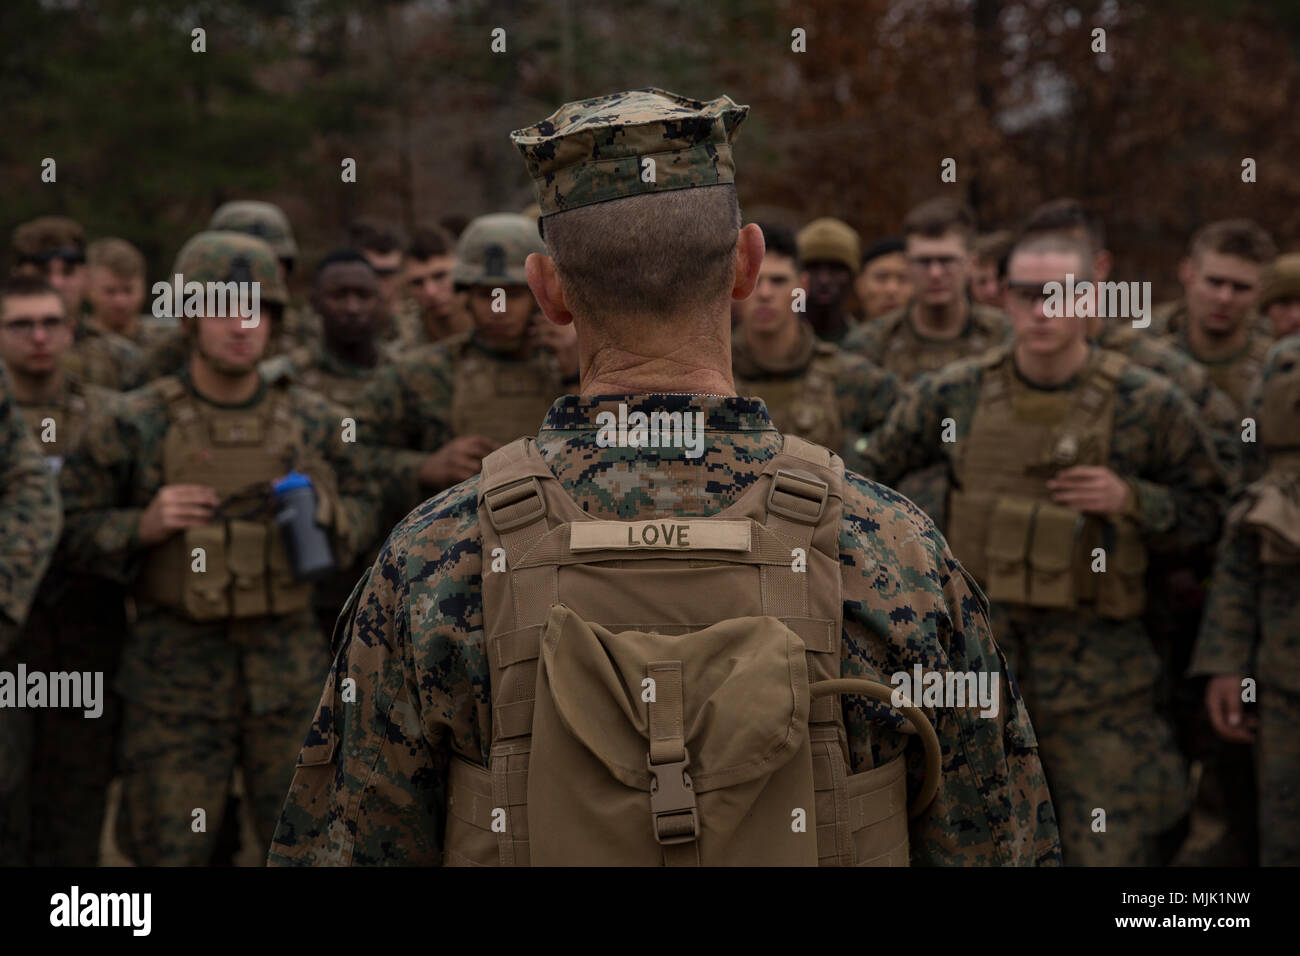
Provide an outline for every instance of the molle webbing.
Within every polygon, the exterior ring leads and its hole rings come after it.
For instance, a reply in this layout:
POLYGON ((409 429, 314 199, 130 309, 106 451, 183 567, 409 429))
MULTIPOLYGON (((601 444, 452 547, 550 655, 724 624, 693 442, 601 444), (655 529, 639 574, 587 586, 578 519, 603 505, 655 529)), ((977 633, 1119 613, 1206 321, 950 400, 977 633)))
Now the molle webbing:
POLYGON ((1094 600, 1103 616, 1126 617, 1140 612, 1144 600, 1139 580, 1147 558, 1130 521, 1105 522, 1053 504, 1045 481, 1059 470, 1077 465, 1106 466, 1110 455, 1116 386, 1129 360, 1116 352, 1096 351, 1081 386, 1073 393, 1035 390, 1016 380, 1011 350, 1002 350, 986 364, 978 403, 955 466, 957 481, 950 498, 946 535, 954 554, 980 582, 994 601, 1060 608, 1094 600), (1093 575, 1088 559, 1094 547, 1104 545, 1112 565, 1106 575, 1093 575))
POLYGON ((467 339, 456 353, 450 415, 453 436, 482 435, 504 445, 522 436, 535 434, 553 403, 563 392, 557 363, 549 353, 540 353, 525 361, 509 361, 488 356, 469 343, 467 339))
MULTIPOLYGON (((562 491, 531 439, 515 441, 484 459, 479 503, 485 566, 504 553, 509 572, 483 574, 484 622, 492 685, 491 752, 486 770, 454 757, 449 781, 447 863, 520 866, 529 863, 528 776, 540 650, 552 610, 562 604, 616 636, 629 630, 669 636, 694 633, 726 620, 752 616, 758 606, 802 641, 809 683, 839 678, 842 601, 838 538, 841 521, 842 464, 826 450, 787 435, 784 450, 769 462, 761 477, 730 506, 712 517, 598 523, 610 527, 593 536, 573 529, 594 521, 562 491), (680 544, 685 527, 689 554, 665 557, 664 539, 680 544), (796 547, 805 556, 807 573, 792 573, 796 547), (699 529, 715 523, 734 529, 719 535, 702 535, 699 529), (741 522, 749 525, 748 550, 733 531, 741 522), (505 827, 484 827, 504 809, 505 827), (662 543, 649 548, 638 534, 662 543), (662 525, 651 536, 646 525, 662 525)), ((837 695, 811 701, 807 717, 818 859, 821 864, 907 865, 906 782, 901 760, 849 777, 847 740, 837 695)), ((687 810, 670 806, 655 816, 665 864, 694 864, 701 851, 683 831, 694 825, 687 810)), ((671 764, 678 754, 671 664, 662 664, 669 694, 650 715, 655 727, 649 749, 671 764)))

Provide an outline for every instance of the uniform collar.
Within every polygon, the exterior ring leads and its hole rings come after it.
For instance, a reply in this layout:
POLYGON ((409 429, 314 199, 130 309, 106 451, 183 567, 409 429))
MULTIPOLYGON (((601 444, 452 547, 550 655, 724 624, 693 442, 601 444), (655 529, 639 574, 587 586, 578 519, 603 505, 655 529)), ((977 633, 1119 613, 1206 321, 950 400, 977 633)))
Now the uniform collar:
POLYGON ((704 415, 705 431, 735 432, 776 431, 762 399, 690 394, 656 393, 588 396, 566 395, 555 400, 542 425, 542 433, 597 431, 609 418, 598 418, 604 413, 614 416, 613 421, 618 422, 637 412, 648 416, 653 413, 698 412, 704 415))

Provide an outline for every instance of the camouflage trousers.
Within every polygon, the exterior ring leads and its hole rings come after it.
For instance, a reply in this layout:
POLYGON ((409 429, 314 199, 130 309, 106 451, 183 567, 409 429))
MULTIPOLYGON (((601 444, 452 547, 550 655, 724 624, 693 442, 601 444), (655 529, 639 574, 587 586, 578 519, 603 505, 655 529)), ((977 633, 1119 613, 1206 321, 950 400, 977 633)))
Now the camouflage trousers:
POLYGON ((1173 729, 1157 707, 1155 679, 1159 666, 1139 621, 1104 621, 1086 610, 1051 611, 1014 608, 994 603, 991 621, 1025 702, 1038 739, 1039 751, 1057 817, 1065 866, 1160 866, 1160 836, 1186 816, 1189 800, 1186 765, 1176 745, 1173 729))
POLYGON ((1257 711, 1259 721, 1255 755, 1256 759, 1259 801, 1259 845, 1261 866, 1300 866, 1300 694, 1265 684, 1260 684, 1257 711))
POLYGON ((117 829, 118 846, 139 865, 207 865, 212 858, 236 766, 241 767, 259 841, 266 850, 292 780, 297 757, 319 700, 314 696, 285 709, 261 715, 243 713, 233 718, 209 719, 202 716, 154 711, 130 700, 125 703, 122 728, 123 794, 117 829))

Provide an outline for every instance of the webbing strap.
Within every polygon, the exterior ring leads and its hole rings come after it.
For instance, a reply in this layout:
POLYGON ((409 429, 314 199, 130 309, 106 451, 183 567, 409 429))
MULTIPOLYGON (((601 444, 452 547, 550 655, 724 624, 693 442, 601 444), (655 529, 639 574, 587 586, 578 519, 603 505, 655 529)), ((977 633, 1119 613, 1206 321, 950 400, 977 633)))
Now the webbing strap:
POLYGON ((664 865, 698 865, 699 820, 695 794, 688 770, 690 759, 684 741, 682 666, 680 661, 659 661, 647 663, 647 675, 655 681, 653 698, 648 703, 650 747, 646 762, 651 776, 650 808, 656 841, 664 848, 664 865))

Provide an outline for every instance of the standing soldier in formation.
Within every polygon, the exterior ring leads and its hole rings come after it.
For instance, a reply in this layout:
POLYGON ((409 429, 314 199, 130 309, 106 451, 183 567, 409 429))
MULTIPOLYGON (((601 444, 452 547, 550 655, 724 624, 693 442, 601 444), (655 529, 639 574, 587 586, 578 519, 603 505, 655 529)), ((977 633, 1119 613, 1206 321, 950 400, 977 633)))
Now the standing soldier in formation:
POLYGON ((406 301, 413 306, 417 319, 411 334, 403 345, 403 350, 419 344, 437 343, 456 334, 468 331, 472 325, 462 294, 456 290, 453 280, 456 264, 455 240, 441 227, 427 226, 415 229, 405 255, 403 280, 407 295, 406 301))
MULTIPOLYGON (((190 360, 178 373, 115 400, 87 425, 82 443, 65 462, 61 483, 67 511, 64 549, 80 568, 134 584, 138 616, 124 651, 117 684, 123 696, 123 803, 118 822, 118 845, 140 865, 208 863, 236 765, 242 768, 260 838, 268 841, 328 659, 328 646, 310 610, 310 584, 294 574, 300 557, 277 528, 270 484, 296 471, 309 477, 316 497, 315 524, 330 529, 335 564, 343 566, 372 538, 375 513, 369 486, 352 466, 356 455, 341 441, 341 413, 318 395, 282 382, 271 386, 256 371, 275 320, 234 307, 182 321, 193 345, 190 360)), ((174 272, 199 283, 260 283, 264 311, 283 308, 287 295, 276 263, 265 242, 239 233, 204 232, 189 240, 178 255, 174 272)))
MULTIPOLYGON (((1199 683, 1185 677, 1205 598, 1205 585, 1213 560, 1212 541, 1198 548, 1153 556, 1147 573, 1148 607, 1144 622, 1153 643, 1166 665, 1163 678, 1168 685, 1160 694, 1172 712, 1182 752, 1199 770, 1189 835, 1175 861, 1185 865, 1246 865, 1254 858, 1253 773, 1248 753, 1224 745, 1210 730, 1204 717, 1199 683)), ((1212 438, 1231 487, 1239 481, 1241 472, 1241 415, 1233 400, 1216 386, 1199 362, 1148 328, 1134 327, 1135 315, 1087 316, 1088 339, 1102 348, 1122 353, 1142 366, 1165 376, 1190 398, 1212 438)), ((1053 234, 1067 236, 1090 247, 1096 282, 1107 281, 1113 257, 1105 248, 1103 225, 1096 217, 1089 216, 1078 201, 1064 197, 1044 204, 1033 212, 1022 229, 1025 235, 1053 234)))
POLYGON ((810 323, 794 307, 795 282, 800 272, 795 239, 788 229, 761 225, 766 249, 754 294, 736 304, 741 319, 732 339, 732 364, 737 394, 762 398, 778 430, 822 445, 847 457, 857 438, 880 424, 899 397, 900 385, 895 377, 854 354, 817 338, 810 323))
POLYGON ((854 284, 855 292, 863 310, 863 322, 868 322, 903 307, 911 297, 912 291, 908 277, 907 262, 904 251, 905 247, 901 238, 889 237, 876 241, 863 252, 861 270, 854 284))
MULTIPOLYGON (((287 216, 278 206, 261 201, 235 200, 224 204, 213 213, 208 229, 216 231, 230 231, 256 237, 270 247, 277 263, 278 287, 284 289, 286 298, 282 306, 274 310, 274 324, 264 358, 278 360, 265 366, 266 373, 272 378, 310 364, 319 348, 321 334, 318 318, 288 301, 287 281, 296 263, 298 251, 287 216)), ((144 358, 143 381, 151 381, 161 376, 174 374, 189 362, 191 339, 184 329, 178 328, 154 343, 144 358)))
POLYGON ((37 219, 19 226, 13 233, 13 245, 16 258, 15 275, 41 276, 58 292, 64 302, 65 312, 74 325, 76 338, 73 347, 64 353, 64 368, 84 383, 116 390, 128 390, 142 383, 145 372, 143 354, 134 344, 122 336, 83 319, 82 306, 87 284, 85 233, 80 224, 68 218, 50 216, 37 219))
POLYGON ((858 233, 847 224, 837 219, 827 217, 813 220, 797 234, 798 257, 802 265, 801 283, 807 294, 807 319, 820 339, 840 345, 860 322, 847 309, 861 259, 861 242, 858 233))
POLYGON ((1175 386, 1117 354, 1090 347, 1078 316, 1045 316, 1046 283, 1091 276, 1091 248, 1076 241, 1049 234, 1022 239, 1009 255, 1008 288, 1015 344, 923 377, 873 436, 867 458, 873 477, 889 483, 910 471, 944 461, 953 476, 945 534, 957 558, 972 571, 994 603, 994 630, 1030 707, 1057 813, 1066 865, 1153 865, 1159 862, 1156 838, 1185 814, 1185 775, 1169 724, 1156 711, 1155 692, 1161 664, 1141 624, 1148 550, 1184 550, 1215 540, 1226 479, 1192 405, 1175 386))
MULTIPOLYGON (((911 383, 924 373, 936 371, 964 357, 978 355, 1008 339, 1010 330, 1005 313, 973 302, 967 289, 975 234, 975 217, 968 207, 951 199, 939 198, 920 204, 907 215, 903 229, 912 297, 904 307, 859 326, 845 339, 844 348, 895 374, 905 383, 911 383)), ((948 489, 943 468, 936 466, 908 475, 897 488, 942 526, 948 489)), ((854 448, 856 465, 867 450, 867 438, 862 438, 854 448)))
POLYGON ((544 249, 533 222, 517 214, 501 213, 477 218, 467 227, 458 244, 454 283, 457 290, 467 290, 474 330, 449 337, 381 370, 356 400, 358 435, 375 457, 376 470, 391 478, 390 500, 403 514, 430 494, 477 473, 483 455, 530 430, 577 374, 576 352, 568 344, 558 350, 537 348, 536 302, 525 281, 524 262, 529 253, 544 249))
MULTIPOLYGON (((29 775, 29 842, 16 851, 36 865, 96 865, 107 789, 112 778, 118 711, 116 699, 110 695, 103 699, 98 717, 86 718, 81 710, 61 708, 19 712, 9 720, 25 721, 32 746, 27 766, 5 765, 10 772, 29 775)), ((74 380, 61 367, 61 359, 74 342, 73 322, 57 292, 41 278, 21 275, 0 286, 0 358, 9 371, 15 398, 30 431, 38 440, 51 474, 58 474, 65 458, 77 447, 91 410, 105 405, 112 393, 74 380)), ((41 584, 16 652, 30 671, 100 673, 110 689, 127 629, 125 595, 121 586, 105 579, 70 571, 57 556, 41 584)))
POLYGON ((1208 677, 1204 700, 1214 731, 1232 746, 1254 744, 1257 776, 1259 857, 1262 865, 1300 866, 1300 603, 1296 599, 1296 581, 1300 566, 1300 339, 1288 337, 1273 347, 1266 357, 1263 372, 1248 401, 1247 412, 1258 424, 1257 442, 1264 471, 1247 489, 1246 495, 1229 511, 1212 578, 1207 605, 1191 662, 1190 674, 1208 677))
POLYGON ((752 293, 764 255, 761 229, 740 223, 731 143, 747 110, 724 96, 707 103, 654 89, 569 103, 539 125, 512 134, 538 189, 547 250, 527 258, 528 281, 550 322, 578 325, 582 391, 554 403, 536 439, 520 439, 485 459, 484 472, 427 502, 395 530, 346 613, 350 622, 277 830, 270 861, 282 864, 694 864, 703 862, 1028 865, 1058 861, 1056 830, 1029 722, 988 628, 983 602, 926 518, 897 496, 848 471, 833 453, 775 430, 761 401, 735 397, 730 371, 730 302, 752 293), (999 677, 993 714, 962 706, 907 711, 929 748, 909 744, 902 718, 855 683, 823 685, 810 706, 808 683, 844 676, 882 681, 913 666, 999 677), (619 438, 609 418, 678 414, 675 442, 619 438), (654 524, 687 529, 666 548, 654 524), (346 679, 356 681, 355 703, 340 693, 346 679))
MULTIPOLYGON (((54 553, 61 526, 60 505, 56 484, 26 426, 11 393, 8 377, 0 366, 0 669, 9 670, 17 660, 13 652, 40 582, 54 553)), ((24 865, 30 826, 28 811, 30 802, 28 769, 32 752, 31 731, 26 712, 12 707, 0 708, 0 792, 0 866, 24 865)), ((0 328, 0 335, 10 334, 0 328)))
POLYGON ((1184 298, 1166 309, 1167 340, 1203 365, 1215 384, 1233 400, 1239 413, 1252 382, 1261 370, 1272 339, 1266 324, 1255 310, 1263 270, 1274 258, 1277 250, 1268 234, 1252 220, 1240 219, 1214 222, 1200 229, 1190 241, 1188 255, 1180 265, 1180 278, 1184 288, 1184 298))
MULTIPOLYGON (((352 249, 339 249, 326 255, 317 266, 310 301, 313 310, 321 319, 324 339, 318 361, 296 375, 297 383, 329 399, 349 414, 359 394, 391 360, 380 346, 379 334, 385 315, 378 278, 366 257, 352 249)), ((401 515, 388 515, 376 529, 376 539, 366 543, 357 560, 316 585, 313 597, 314 609, 325 633, 332 633, 338 613, 349 592, 374 559, 373 549, 401 515)))
POLYGON ((90 242, 87 252, 88 281, 86 291, 86 300, 90 308, 88 324, 97 331, 114 333, 125 338, 143 352, 175 330, 177 324, 174 318, 161 319, 143 311, 146 300, 146 260, 139 250, 123 239, 107 237, 90 242))
POLYGON ((977 304, 1000 311, 1005 311, 1006 258, 1015 239, 1007 229, 979 236, 975 243, 969 285, 972 300, 977 304))

